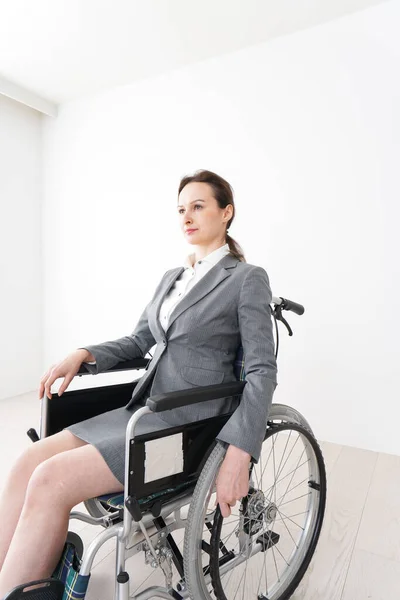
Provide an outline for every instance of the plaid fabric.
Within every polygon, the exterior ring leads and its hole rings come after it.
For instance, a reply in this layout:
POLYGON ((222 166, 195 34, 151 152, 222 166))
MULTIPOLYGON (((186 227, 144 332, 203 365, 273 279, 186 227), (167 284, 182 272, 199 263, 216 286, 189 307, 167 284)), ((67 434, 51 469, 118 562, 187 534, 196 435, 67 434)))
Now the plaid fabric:
POLYGON ((79 575, 80 561, 76 553, 76 550, 74 544, 67 542, 64 547, 62 555, 52 577, 58 579, 65 584, 64 592, 62 600, 83 600, 85 596, 89 582, 90 574, 86 576, 79 575))
POLYGON ((244 356, 243 347, 241 346, 240 345, 236 355, 234 363, 234 373, 236 377, 236 379, 240 381, 244 381, 246 376, 246 374, 244 368, 244 356))

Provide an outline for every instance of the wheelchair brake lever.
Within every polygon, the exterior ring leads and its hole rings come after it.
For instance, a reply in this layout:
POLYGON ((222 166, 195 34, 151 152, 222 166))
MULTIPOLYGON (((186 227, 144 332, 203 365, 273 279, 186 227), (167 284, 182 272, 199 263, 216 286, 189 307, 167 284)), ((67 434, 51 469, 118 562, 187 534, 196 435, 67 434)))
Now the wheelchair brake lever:
POLYGON ((286 327, 289 333, 289 336, 293 336, 293 332, 290 326, 286 320, 282 315, 282 309, 280 305, 276 305, 274 311, 274 315, 276 319, 277 320, 281 321, 286 327))
POLYGON ((289 336, 293 336, 293 332, 290 326, 287 321, 286 321, 284 317, 281 317, 280 321, 281 320, 283 322, 287 329, 289 333, 289 336))

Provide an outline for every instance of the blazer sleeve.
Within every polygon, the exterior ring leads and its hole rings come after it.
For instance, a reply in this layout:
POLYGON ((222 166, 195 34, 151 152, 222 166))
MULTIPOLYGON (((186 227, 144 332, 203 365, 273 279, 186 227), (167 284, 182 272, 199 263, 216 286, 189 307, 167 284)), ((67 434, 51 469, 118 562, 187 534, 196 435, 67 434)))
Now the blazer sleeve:
POLYGON ((86 369, 93 374, 104 372, 121 362, 137 358, 142 358, 146 355, 150 348, 156 344, 156 340, 150 330, 148 322, 148 310, 160 291, 169 270, 163 276, 155 291, 153 297, 144 309, 134 330, 131 334, 112 341, 108 341, 93 345, 89 345, 80 348, 88 350, 95 358, 95 364, 83 363, 86 369))
POLYGON ((239 327, 244 356, 244 367, 246 375, 246 382, 240 403, 235 411, 217 436, 217 440, 239 447, 250 454, 257 464, 260 456, 262 444, 265 436, 268 416, 274 392, 277 385, 277 370, 270 304, 272 300, 272 296, 267 273, 262 267, 256 266, 246 274, 240 293, 238 307, 238 315, 239 327))

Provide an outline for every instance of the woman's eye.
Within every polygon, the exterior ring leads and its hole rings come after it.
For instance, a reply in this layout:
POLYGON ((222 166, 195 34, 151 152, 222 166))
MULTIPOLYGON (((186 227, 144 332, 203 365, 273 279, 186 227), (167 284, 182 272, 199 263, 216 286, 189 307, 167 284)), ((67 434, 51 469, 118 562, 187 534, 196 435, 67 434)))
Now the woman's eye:
MULTIPOLYGON (((196 204, 195 203, 194 208, 203 208, 203 206, 198 204, 196 204)), ((178 214, 183 214, 181 213, 185 210, 183 209, 179 209, 178 212, 178 214)))

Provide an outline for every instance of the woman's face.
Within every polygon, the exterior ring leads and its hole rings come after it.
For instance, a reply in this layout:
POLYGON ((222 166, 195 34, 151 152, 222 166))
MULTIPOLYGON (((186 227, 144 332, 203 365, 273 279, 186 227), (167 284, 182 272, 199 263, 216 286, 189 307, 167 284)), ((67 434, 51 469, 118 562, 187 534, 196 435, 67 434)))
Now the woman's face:
POLYGON ((229 205, 222 210, 213 196, 213 192, 212 188, 209 184, 201 182, 191 182, 185 186, 179 195, 177 208, 180 221, 181 228, 188 243, 195 245, 208 245, 217 240, 224 241, 227 222, 229 221, 232 216, 233 206, 229 205))

